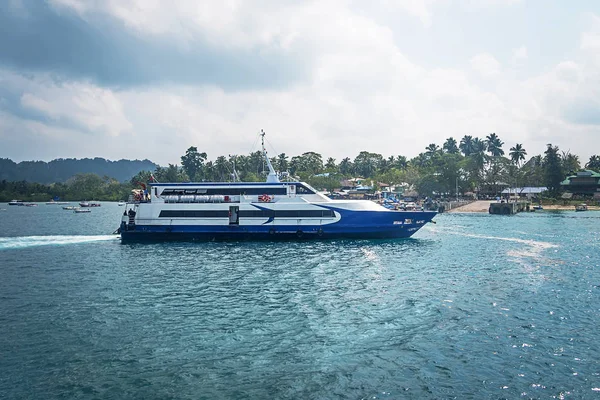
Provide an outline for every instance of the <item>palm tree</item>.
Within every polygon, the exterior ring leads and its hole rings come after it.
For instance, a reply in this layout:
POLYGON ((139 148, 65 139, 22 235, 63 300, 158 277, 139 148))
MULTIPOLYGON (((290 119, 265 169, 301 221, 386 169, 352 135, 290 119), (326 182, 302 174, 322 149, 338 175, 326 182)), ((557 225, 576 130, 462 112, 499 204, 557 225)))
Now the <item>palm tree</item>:
POLYGON ((230 165, 227 159, 223 156, 218 156, 214 163, 214 168, 218 178, 220 181, 224 181, 224 176, 228 174, 228 172, 230 169, 230 165))
POLYGON ((329 157, 326 162, 325 167, 326 170, 330 172, 334 172, 337 170, 337 166, 335 162, 335 159, 331 157, 329 157))
POLYGON ((486 141, 485 141, 487 149, 491 154, 491 155, 495 157, 502 156, 504 155, 504 152, 501 147, 504 144, 495 133, 491 133, 486 137, 486 141))
POLYGON ((438 154, 440 151, 440 150, 439 146, 433 143, 431 144, 429 144, 426 148, 426 154, 431 158, 438 154))
POLYGON ((346 177, 350 175, 352 172, 353 166, 351 161, 350 158, 346 157, 340 162, 339 166, 339 170, 342 175, 346 177))
POLYGON ((588 163, 586 163, 585 167, 596 171, 600 171, 600 156, 596 155, 592 155, 589 160, 588 163))
POLYGON ((455 154, 459 153, 459 148, 458 148, 456 140, 452 137, 451 137, 446 140, 446 141, 443 146, 443 150, 450 154, 455 154))
POLYGON ((580 161, 578 156, 573 154, 568 151, 562 151, 561 163, 563 168, 563 173, 575 173, 581 169, 580 161))
POLYGON ((461 140, 459 146, 459 148, 466 157, 470 155, 475 152, 475 150, 473 146, 473 137, 469 135, 465 135, 461 140))
POLYGON ((288 156, 284 153, 282 153, 277 156, 277 169, 281 172, 287 171, 288 167, 288 156))
POLYGON ((396 156, 394 163, 392 164, 395 166, 393 167, 401 170, 406 169, 408 162, 406 156, 403 156, 400 155, 396 156))
POLYGON ((520 166, 521 162, 525 160, 525 157, 527 154, 526 150, 521 146, 523 145, 517 143, 515 146, 510 148, 510 152, 509 153, 511 161, 520 168, 520 166))
POLYGON ((487 148, 486 142, 478 138, 474 138, 473 140, 472 138, 472 151, 470 155, 477 154, 484 154, 487 148))

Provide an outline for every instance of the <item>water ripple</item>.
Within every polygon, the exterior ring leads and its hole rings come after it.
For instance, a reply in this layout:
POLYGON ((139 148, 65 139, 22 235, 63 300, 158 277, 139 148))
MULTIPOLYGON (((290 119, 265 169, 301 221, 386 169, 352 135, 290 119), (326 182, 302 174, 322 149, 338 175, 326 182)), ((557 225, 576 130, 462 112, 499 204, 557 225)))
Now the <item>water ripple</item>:
POLYGON ((72 226, 60 226, 60 235, 50 235, 57 211, 36 211, 40 235, 29 229, 0 240, 0 244, 23 243, 0 251, 0 393, 7 398, 207 398, 358 398, 380 399, 415 398, 592 398, 600 387, 600 354, 596 322, 600 316, 600 259, 597 250, 599 236, 594 234, 599 217, 582 219, 539 215, 510 218, 479 216, 440 215, 437 225, 424 228, 415 239, 400 241, 332 241, 301 243, 183 243, 122 245, 101 233, 110 231, 110 211, 118 218, 118 207, 87 216, 85 233, 72 226))

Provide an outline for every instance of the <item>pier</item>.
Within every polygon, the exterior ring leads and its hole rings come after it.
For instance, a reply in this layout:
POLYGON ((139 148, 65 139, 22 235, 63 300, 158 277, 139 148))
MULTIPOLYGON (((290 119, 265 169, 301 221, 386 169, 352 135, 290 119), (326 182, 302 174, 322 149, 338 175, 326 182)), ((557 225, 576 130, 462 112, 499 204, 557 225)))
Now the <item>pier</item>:
POLYGON ((506 215, 512 215, 521 212, 526 211, 530 211, 530 201, 517 201, 515 202, 495 202, 490 203, 489 210, 489 214, 506 215))

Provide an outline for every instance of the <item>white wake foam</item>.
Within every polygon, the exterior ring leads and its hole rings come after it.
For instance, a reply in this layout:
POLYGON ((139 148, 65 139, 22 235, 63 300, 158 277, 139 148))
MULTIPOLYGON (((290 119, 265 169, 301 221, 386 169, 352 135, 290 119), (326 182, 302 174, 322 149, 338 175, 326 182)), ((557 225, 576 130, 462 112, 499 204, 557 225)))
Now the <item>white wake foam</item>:
POLYGON ((0 237, 0 250, 17 249, 30 247, 54 245, 63 245, 87 243, 104 241, 117 240, 119 236, 111 235, 98 235, 94 236, 76 235, 56 235, 54 236, 34 236, 12 237, 0 237))

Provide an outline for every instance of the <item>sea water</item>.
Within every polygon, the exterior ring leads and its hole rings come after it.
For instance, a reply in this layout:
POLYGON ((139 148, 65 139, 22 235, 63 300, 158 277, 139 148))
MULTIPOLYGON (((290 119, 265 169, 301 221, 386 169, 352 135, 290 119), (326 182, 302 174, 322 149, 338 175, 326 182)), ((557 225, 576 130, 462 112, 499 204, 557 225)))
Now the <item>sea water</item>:
POLYGON ((34 207, 0 207, 0 272, 0 398, 15 399, 246 399, 285 399, 600 398, 600 212, 538 212, 507 217, 482 214, 441 214, 409 240, 345 240, 310 242, 278 242, 121 244, 113 234, 124 208, 108 202, 86 214, 76 214, 53 204, 34 207))

